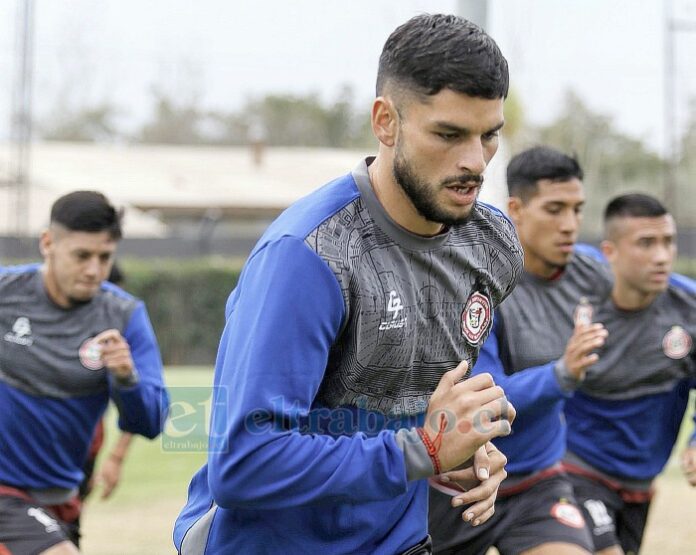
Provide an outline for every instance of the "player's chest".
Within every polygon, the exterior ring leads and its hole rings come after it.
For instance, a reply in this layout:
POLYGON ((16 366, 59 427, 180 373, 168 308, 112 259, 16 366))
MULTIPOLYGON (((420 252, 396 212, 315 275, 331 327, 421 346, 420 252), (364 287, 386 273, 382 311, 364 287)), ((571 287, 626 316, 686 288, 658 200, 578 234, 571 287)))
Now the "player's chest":
POLYGON ((9 383, 20 383, 37 394, 87 394, 103 390, 106 385, 106 377, 99 346, 92 340, 101 331, 120 324, 99 310, 81 310, 73 312, 45 309, 39 306, 35 307, 4 305, 0 313, 0 372, 9 383))

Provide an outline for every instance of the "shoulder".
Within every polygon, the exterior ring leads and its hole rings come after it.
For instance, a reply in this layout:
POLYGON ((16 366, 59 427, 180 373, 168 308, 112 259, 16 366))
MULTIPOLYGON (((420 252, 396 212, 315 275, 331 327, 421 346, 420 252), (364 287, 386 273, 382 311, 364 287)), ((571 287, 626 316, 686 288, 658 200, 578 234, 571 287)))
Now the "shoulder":
POLYGON ((696 296, 696 281, 689 277, 681 274, 673 273, 670 277, 670 284, 669 288, 672 290, 681 292, 681 294, 692 297, 696 296))
POLYGON ((352 176, 347 174, 332 181, 294 203, 281 214, 269 227, 259 242, 257 248, 283 237, 294 237, 304 240, 325 222, 338 214, 348 206, 359 198, 359 192, 352 176))
MULTIPOLYGON (((478 200, 473 210, 470 222, 477 227, 486 239, 506 248, 510 253, 521 261, 523 257, 523 251, 513 224, 505 214, 499 209, 478 200)), ((461 227, 465 230, 468 224, 461 227)))
POLYGON ((35 275, 39 272, 41 266, 38 262, 33 264, 20 265, 12 266, 0 267, 0 287, 17 287, 21 288, 23 284, 30 282, 35 275))
POLYGON ((102 282, 99 298, 101 302, 106 305, 111 309, 123 313, 126 318, 139 306, 144 306, 144 303, 139 299, 111 282, 106 281, 102 282))

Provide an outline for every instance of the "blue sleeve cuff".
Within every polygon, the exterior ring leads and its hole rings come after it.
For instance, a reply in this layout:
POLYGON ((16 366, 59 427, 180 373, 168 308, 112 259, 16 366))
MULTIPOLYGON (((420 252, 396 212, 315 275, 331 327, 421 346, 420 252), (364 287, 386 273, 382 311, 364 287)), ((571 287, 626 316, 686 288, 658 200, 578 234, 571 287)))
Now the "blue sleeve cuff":
POLYGON ((554 364, 553 369, 558 384, 563 394, 570 397, 574 391, 579 387, 583 380, 578 380, 569 373, 563 359, 561 358, 554 364))

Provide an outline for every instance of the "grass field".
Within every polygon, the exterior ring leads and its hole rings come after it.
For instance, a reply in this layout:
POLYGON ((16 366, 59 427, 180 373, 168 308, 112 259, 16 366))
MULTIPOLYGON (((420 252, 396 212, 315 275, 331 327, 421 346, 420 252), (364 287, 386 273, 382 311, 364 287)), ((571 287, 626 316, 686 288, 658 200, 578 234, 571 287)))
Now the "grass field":
MULTIPOLYGON (((177 453, 164 451, 160 439, 151 442, 137 437, 126 462, 120 487, 108 501, 101 501, 98 490, 88 501, 83 518, 83 552, 87 555, 174 555, 171 537, 172 525, 186 498, 186 492, 190 478, 205 461, 205 453, 177 453)), ((656 495, 641 555, 665 555, 695 553, 696 542, 696 490, 686 485, 674 456, 663 475, 658 479, 656 495)), ((186 368, 167 369, 166 380, 170 388, 211 385, 212 377, 210 370, 186 368)), ((681 446, 692 427, 688 417, 682 431, 681 446)), ((107 444, 115 440, 117 435, 112 423, 108 432, 107 444)), ((114 417, 110 415, 109 421, 113 423, 114 417)))

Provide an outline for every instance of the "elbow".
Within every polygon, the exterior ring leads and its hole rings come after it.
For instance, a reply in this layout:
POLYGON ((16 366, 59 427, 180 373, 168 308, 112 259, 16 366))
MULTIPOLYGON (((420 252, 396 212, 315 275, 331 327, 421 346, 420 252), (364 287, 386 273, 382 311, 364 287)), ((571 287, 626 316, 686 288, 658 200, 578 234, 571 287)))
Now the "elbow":
POLYGON ((258 496, 257 485, 252 477, 247 476, 238 465, 229 460, 229 453, 210 453, 208 463, 208 484, 211 495, 216 504, 222 508, 229 509, 242 506, 248 508, 258 496))

